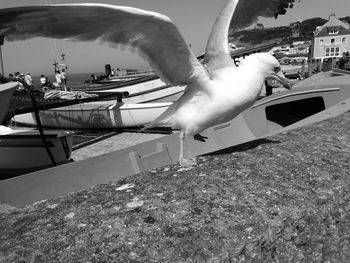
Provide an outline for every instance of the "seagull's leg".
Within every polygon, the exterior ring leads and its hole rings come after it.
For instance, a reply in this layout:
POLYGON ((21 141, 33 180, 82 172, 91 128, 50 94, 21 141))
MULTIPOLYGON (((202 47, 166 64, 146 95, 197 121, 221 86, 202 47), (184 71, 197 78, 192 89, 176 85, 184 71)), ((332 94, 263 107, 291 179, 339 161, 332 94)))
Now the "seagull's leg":
POLYGON ((179 161, 180 165, 184 167, 196 166, 197 164, 196 159, 194 157, 187 159, 184 158, 184 141, 186 137, 184 132, 182 130, 180 133, 180 146, 179 161))

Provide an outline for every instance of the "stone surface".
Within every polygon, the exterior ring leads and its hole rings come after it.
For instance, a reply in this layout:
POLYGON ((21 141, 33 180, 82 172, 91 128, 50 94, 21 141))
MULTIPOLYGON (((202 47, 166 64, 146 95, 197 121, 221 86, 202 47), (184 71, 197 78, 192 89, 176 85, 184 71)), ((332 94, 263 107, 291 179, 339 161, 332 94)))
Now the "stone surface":
POLYGON ((82 191, 70 194, 58 199, 41 202, 23 209, 11 210, 0 214, 0 262, 349 262, 350 252, 350 112, 338 117, 271 137, 228 149, 217 154, 198 158, 199 166, 184 171, 177 165, 168 166, 82 191))

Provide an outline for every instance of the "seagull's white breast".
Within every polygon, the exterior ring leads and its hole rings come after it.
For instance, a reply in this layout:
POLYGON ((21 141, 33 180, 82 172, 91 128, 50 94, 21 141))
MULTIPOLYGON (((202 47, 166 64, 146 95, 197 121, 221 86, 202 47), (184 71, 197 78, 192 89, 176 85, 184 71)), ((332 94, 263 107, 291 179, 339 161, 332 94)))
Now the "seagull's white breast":
POLYGON ((190 100, 192 101, 187 101, 178 110, 176 114, 175 120, 180 126, 184 127, 185 134, 194 134, 202 132, 205 129, 214 125, 231 120, 243 111, 253 105, 260 93, 263 82, 263 76, 250 71, 246 71, 242 68, 241 70, 237 69, 228 69, 221 72, 217 72, 215 79, 210 82, 210 90, 212 91, 209 96, 206 92, 199 93, 190 100))

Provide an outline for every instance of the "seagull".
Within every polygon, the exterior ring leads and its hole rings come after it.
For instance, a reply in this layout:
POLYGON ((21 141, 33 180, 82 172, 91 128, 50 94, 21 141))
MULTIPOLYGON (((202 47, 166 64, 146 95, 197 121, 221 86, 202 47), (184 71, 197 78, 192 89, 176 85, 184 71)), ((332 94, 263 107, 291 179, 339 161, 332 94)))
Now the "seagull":
POLYGON ((147 61, 163 81, 172 85, 185 87, 184 94, 176 101, 158 118, 146 127, 152 127, 158 125, 167 125, 180 131, 180 144, 179 163, 183 166, 189 166, 196 165, 195 158, 185 158, 184 143, 185 139, 191 136, 203 139, 200 133, 210 127, 231 120, 253 104, 258 98, 265 79, 270 78, 276 79, 286 88, 291 88, 288 82, 283 76, 279 62, 271 55, 267 53, 257 53, 249 56, 242 61, 237 68, 230 56, 228 41, 228 34, 245 28, 257 22, 258 17, 276 17, 286 13, 287 9, 293 7, 294 0, 228 0, 223 7, 212 28, 206 47, 203 63, 199 62, 187 43, 182 36, 179 30, 167 16, 154 12, 131 7, 92 3, 78 4, 68 4, 41 6, 30 6, 0 9, 0 37, 8 41, 26 40, 36 37, 44 37, 77 41, 93 41, 97 40, 117 48, 125 46, 136 52, 147 61))

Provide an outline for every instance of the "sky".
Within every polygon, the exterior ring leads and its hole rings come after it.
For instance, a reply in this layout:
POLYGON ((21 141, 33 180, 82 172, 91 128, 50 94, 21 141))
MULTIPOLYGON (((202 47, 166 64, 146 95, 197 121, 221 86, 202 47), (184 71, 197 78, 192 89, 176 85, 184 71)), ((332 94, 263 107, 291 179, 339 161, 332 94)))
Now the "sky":
MULTIPOLYGON (((151 68, 137 55, 127 50, 121 51, 96 42, 76 42, 39 38, 30 40, 13 42, 5 42, 1 48, 3 57, 5 75, 15 72, 29 72, 33 75, 43 74, 48 75, 53 73, 53 61, 59 61, 61 52, 66 53, 66 62, 68 66, 68 72, 72 74, 79 73, 85 73, 90 74, 104 72, 104 64, 110 64, 114 68, 128 68, 144 70, 151 68)), ((211 28, 217 16, 226 0, 113 0, 100 0, 96 1, 82 0, 0 0, 0 8, 4 8, 20 6, 53 4, 94 2, 135 7, 162 13, 170 17, 177 26, 185 39, 191 46, 196 55, 201 55, 204 51, 211 28)), ((276 19, 270 18, 259 19, 259 23, 263 23, 265 27, 274 27, 287 25, 292 22, 317 17, 328 18, 329 14, 333 12, 339 17, 350 16, 350 0, 302 0, 295 4, 293 9, 289 9, 286 15, 280 16, 276 19)))

